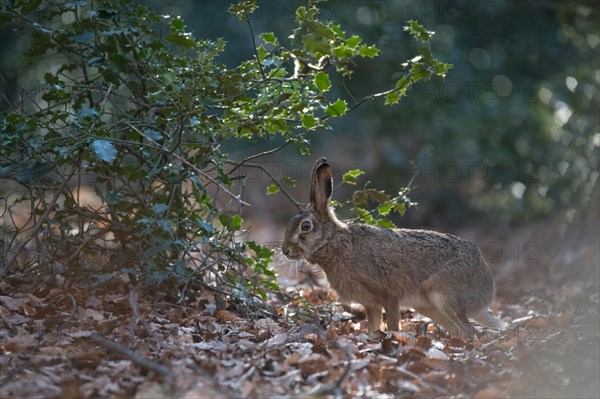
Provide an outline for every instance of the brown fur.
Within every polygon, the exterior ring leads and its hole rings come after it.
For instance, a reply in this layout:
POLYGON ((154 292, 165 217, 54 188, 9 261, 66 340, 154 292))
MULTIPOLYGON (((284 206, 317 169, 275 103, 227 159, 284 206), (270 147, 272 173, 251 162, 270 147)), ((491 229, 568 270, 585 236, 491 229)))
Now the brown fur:
POLYGON ((282 247, 283 254, 292 259, 302 258, 323 268, 331 285, 338 293, 341 301, 361 303, 366 309, 369 333, 381 328, 382 309, 385 307, 388 329, 397 331, 400 320, 400 306, 412 307, 420 313, 443 325, 453 335, 465 335, 470 337, 472 332, 468 318, 472 318, 491 328, 502 329, 505 324, 488 310, 494 295, 493 276, 480 251, 473 243, 453 235, 424 230, 396 229, 383 229, 363 224, 346 224, 338 220, 328 203, 332 190, 332 175, 327 159, 323 158, 316 162, 312 176, 310 198, 311 202, 307 210, 296 215, 289 223, 282 247))

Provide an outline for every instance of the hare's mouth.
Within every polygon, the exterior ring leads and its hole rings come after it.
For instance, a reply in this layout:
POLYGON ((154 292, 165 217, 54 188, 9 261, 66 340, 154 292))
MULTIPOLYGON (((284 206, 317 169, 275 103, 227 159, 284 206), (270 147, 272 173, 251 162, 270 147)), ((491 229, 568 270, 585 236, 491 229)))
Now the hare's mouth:
POLYGON ((301 258, 302 256, 301 251, 297 251, 292 249, 286 249, 284 253, 284 254, 288 259, 292 260, 296 260, 301 258))

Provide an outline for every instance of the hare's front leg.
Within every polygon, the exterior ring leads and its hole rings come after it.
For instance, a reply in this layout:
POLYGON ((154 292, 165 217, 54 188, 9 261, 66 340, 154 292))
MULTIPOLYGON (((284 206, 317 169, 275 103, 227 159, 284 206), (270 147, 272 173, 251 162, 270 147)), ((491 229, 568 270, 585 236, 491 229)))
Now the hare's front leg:
POLYGON ((399 300, 391 299, 386 301, 384 306, 386 314, 387 330, 392 331, 399 331, 401 311, 400 311, 399 300))
POLYGON ((367 317, 367 323, 368 333, 372 333, 380 329, 381 329, 382 310, 382 306, 378 305, 368 305, 370 306, 365 305, 365 309, 367 317))

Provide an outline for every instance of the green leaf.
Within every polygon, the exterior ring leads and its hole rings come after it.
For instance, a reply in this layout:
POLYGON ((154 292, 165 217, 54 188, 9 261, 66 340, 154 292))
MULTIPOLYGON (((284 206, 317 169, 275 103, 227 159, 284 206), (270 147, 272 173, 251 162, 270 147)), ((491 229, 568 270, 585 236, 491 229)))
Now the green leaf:
POLYGON ((396 90, 397 89, 400 89, 402 94, 404 94, 409 85, 410 85, 411 81, 410 77, 403 77, 397 81, 395 85, 396 90))
POLYGON ((268 298, 267 297, 266 291, 263 288, 259 287, 254 287, 254 288, 261 298, 262 300, 266 302, 268 298))
POLYGON ((283 177, 283 181, 288 185, 291 187, 295 187, 295 185, 296 181, 292 178, 285 176, 287 177, 283 177))
POLYGON ((301 119, 303 127, 310 130, 311 129, 315 126, 315 120, 314 115, 310 114, 304 114, 301 119))
POLYGON ((266 193, 268 195, 273 195, 279 192, 280 190, 279 186, 275 185, 276 184, 272 184, 268 186, 266 193))
POLYGON ((76 35, 72 36, 73 41, 77 43, 86 43, 90 42, 95 39, 94 38, 94 34, 91 32, 83 32, 83 33, 76 35))
POLYGON ((235 215, 231 216, 225 214, 221 214, 218 218, 220 223, 228 230, 231 231, 235 231, 240 229, 241 227, 242 221, 243 221, 239 215, 235 215))
POLYGON ((346 113, 347 105, 346 101, 339 99, 335 102, 336 103, 331 104, 327 107, 326 112, 328 115, 333 117, 340 116, 344 115, 346 113))
POLYGON ((331 52, 329 41, 322 36, 315 34, 308 34, 302 37, 303 43, 306 48, 312 52, 317 53, 326 54, 330 54, 331 52))
POLYGON ((436 76, 445 77, 447 72, 451 69, 452 69, 453 65, 448 63, 436 62, 434 68, 436 76))
POLYGON ((355 169, 347 172, 342 176, 342 181, 347 184, 355 185, 358 181, 357 177, 365 173, 361 170, 359 169, 355 169))
POLYGON ((92 108, 82 107, 77 111, 77 115, 80 117, 84 118, 89 117, 98 117, 99 115, 98 111, 96 109, 92 108))
POLYGON ((203 220, 198 220, 196 223, 204 232, 210 235, 214 234, 216 231, 214 227, 209 223, 203 220))
POLYGON ((256 49, 256 52, 259 62, 263 63, 263 62, 266 58, 268 54, 267 50, 261 45, 256 49))
POLYGON ((382 203, 386 203, 384 202, 390 201, 390 197, 384 191, 380 190, 372 189, 365 190, 371 198, 375 201, 381 204, 382 203))
POLYGON ((182 32, 184 28, 184 23, 181 17, 180 18, 179 16, 172 19, 171 24, 172 29, 179 32, 182 32))
POLYGON ((328 74, 322 71, 319 71, 315 76, 314 80, 315 84, 320 91, 321 92, 325 92, 329 90, 331 85, 328 74))
POLYGON ((403 203, 399 203, 394 206, 394 211, 403 216, 406 210, 406 205, 403 203))
POLYGON ((256 10, 257 6, 255 0, 246 0, 239 3, 230 6, 228 10, 229 12, 238 16, 242 20, 246 20, 246 14, 251 14, 256 10))
POLYGON ((349 47, 351 48, 355 48, 360 44, 361 40, 358 36, 355 35, 346 40, 345 44, 349 47))
POLYGON ((372 225, 375 221, 373 217, 366 209, 358 207, 357 208, 356 206, 355 211, 360 218, 364 223, 372 225))
POLYGON ((52 166, 47 163, 43 163, 36 161, 31 164, 25 165, 17 170, 16 176, 16 180, 20 182, 24 182, 36 180, 48 174, 52 170, 52 166))
POLYGON ((316 21, 306 21, 305 24, 309 30, 315 33, 319 36, 327 39, 332 40, 335 38, 333 30, 328 26, 320 22, 316 21))
POLYGON ((351 48, 347 46, 338 46, 333 49, 333 53, 337 58, 341 59, 350 58, 354 56, 354 50, 351 48))
POLYGON ((243 220, 239 215, 236 214, 232 216, 231 221, 231 226, 233 230, 239 230, 243 221, 243 220))
POLYGON ((376 225, 382 228, 394 228, 396 227, 395 224, 390 221, 384 219, 380 219, 376 221, 376 225))
POLYGON ((401 96, 400 95, 398 92, 391 92, 386 95, 386 97, 384 105, 391 105, 396 104, 398 103, 401 96))
POLYGON ((379 50, 374 46, 370 46, 364 45, 360 47, 358 54, 363 57, 368 57, 372 58, 377 56, 379 54, 379 50))
POLYGON ((274 34, 269 32, 267 33, 263 33, 262 36, 263 41, 267 43, 276 44, 276 38, 274 34))
POLYGON ((303 6, 296 8, 296 19, 300 22, 301 22, 305 19, 306 15, 306 8, 303 6))
POLYGON ((393 208, 394 207, 393 203, 385 203, 378 208, 378 211, 379 215, 383 216, 387 216, 393 208))
POLYGON ((424 43, 430 40, 434 33, 433 31, 428 31, 418 22, 414 20, 410 20, 407 26, 404 27, 404 30, 409 32, 413 37, 419 41, 424 43))
POLYGON ((116 159, 117 155, 117 151, 113 143, 107 140, 97 139, 92 144, 92 148, 96 155, 102 160, 106 162, 111 163, 116 159))
POLYGON ((165 204, 156 204, 152 206, 152 209, 156 216, 157 215, 163 215, 164 213, 168 208, 169 207, 165 204))
POLYGON ((159 132, 151 129, 146 129, 141 133, 147 138, 156 141, 161 140, 163 137, 162 133, 159 132))
POLYGON ((165 36, 165 39, 177 45, 185 47, 190 48, 194 47, 196 44, 193 38, 190 34, 186 33, 187 34, 178 34, 172 33, 165 36))
POLYGON ((274 251, 265 246, 256 243, 256 242, 252 241, 249 241, 245 243, 245 245, 252 250, 255 254, 257 258, 262 259, 269 259, 273 256, 274 252, 274 251))

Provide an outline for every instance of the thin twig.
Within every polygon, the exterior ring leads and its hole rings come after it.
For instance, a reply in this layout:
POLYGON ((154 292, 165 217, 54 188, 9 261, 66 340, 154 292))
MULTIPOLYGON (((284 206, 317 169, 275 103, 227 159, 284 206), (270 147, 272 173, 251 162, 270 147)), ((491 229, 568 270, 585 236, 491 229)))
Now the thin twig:
MULTIPOLYGON (((405 199, 406 195, 410 193, 414 189, 410 186, 414 180, 416 176, 416 172, 407 185, 401 193, 401 194, 381 204, 372 210, 363 215, 357 217, 346 222, 349 223, 354 223, 358 222, 363 219, 367 216, 372 215, 384 206, 395 203, 398 199, 405 199)), ((409 201, 409 206, 410 204, 414 205, 415 204, 409 201)), ((406 204, 406 199, 405 202, 406 204)))
MULTIPOLYGON (((297 207, 299 211, 303 211, 304 207, 289 193, 281 183, 277 181, 276 177, 262 164, 250 163, 246 163, 246 166, 259 169, 263 171, 270 179, 292 203, 297 207)), ((226 163, 235 164, 235 163, 230 161, 226 161, 226 163)))
POLYGON ((168 368, 145 358, 133 351, 119 344, 96 333, 94 333, 89 337, 96 343, 112 351, 126 356, 134 362, 134 363, 147 370, 156 372, 158 374, 165 376, 169 375, 171 372, 168 368))
POLYGON ((67 178, 63 182, 61 186, 54 194, 52 199, 42 215, 35 224, 29 237, 22 241, 9 258, 4 266, 0 271, 0 281, 9 270, 12 264, 20 254, 23 249, 38 232, 44 222, 56 205, 58 200, 64 189, 75 173, 79 168, 79 164, 77 164, 67 178))
MULTIPOLYGON (((368 101, 370 101, 380 97, 385 96, 391 93, 401 91, 404 89, 400 88, 393 88, 383 92, 371 94, 364 97, 359 101, 346 110, 346 114, 351 112, 357 108, 361 105, 368 101)), ((324 122, 331 118, 332 116, 328 115, 320 119, 324 122)), ((412 84, 412 74, 409 73, 406 77, 411 79, 412 84)))
POLYGON ((286 142, 279 146, 271 150, 265 151, 248 157, 238 163, 231 161, 229 163, 237 165, 229 172, 231 174, 236 170, 247 162, 254 159, 264 156, 272 154, 282 149, 292 142, 290 141, 286 141, 286 142))
POLYGON ((131 287, 129 294, 129 303, 132 310, 133 316, 130 327, 130 331, 132 335, 136 335, 136 327, 137 321, 140 321, 150 335, 152 335, 156 342, 160 343, 161 341, 154 332, 151 328, 149 324, 141 315, 139 311, 138 300, 138 292, 136 287, 131 287))
POLYGON ((255 56, 262 76, 264 80, 267 80, 267 77, 263 69, 258 53, 255 39, 252 26, 250 21, 248 17, 248 12, 244 10, 245 14, 245 18, 247 23, 249 27, 250 32, 254 50, 255 56))
POLYGON ((60 333, 63 329, 65 327, 72 321, 78 309, 76 300, 75 299, 69 292, 67 295, 70 299, 71 300, 72 308, 70 313, 66 320, 59 326, 58 330, 60 333))
POLYGON ((315 397, 328 396, 332 394, 337 396, 341 396, 341 385, 351 371, 352 357, 348 350, 344 348, 336 341, 336 345, 340 350, 341 348, 346 355, 346 358, 344 371, 334 384, 325 386, 322 386, 315 390, 314 389, 308 392, 308 397, 315 397))
POLYGON ((251 206, 250 204, 245 202, 237 195, 232 192, 210 176, 188 161, 179 155, 174 152, 170 153, 158 143, 150 138, 146 135, 140 130, 136 127, 127 121, 123 122, 129 126, 145 138, 151 142, 156 145, 156 149, 163 151, 171 155, 194 171, 197 174, 202 176, 219 187, 230 196, 235 199, 241 204, 245 206, 251 206))

